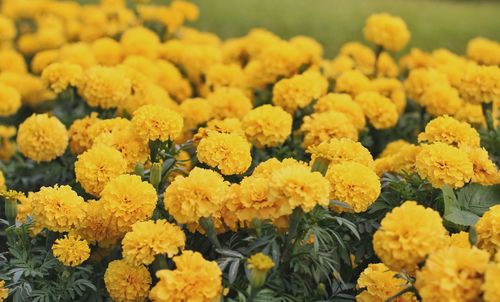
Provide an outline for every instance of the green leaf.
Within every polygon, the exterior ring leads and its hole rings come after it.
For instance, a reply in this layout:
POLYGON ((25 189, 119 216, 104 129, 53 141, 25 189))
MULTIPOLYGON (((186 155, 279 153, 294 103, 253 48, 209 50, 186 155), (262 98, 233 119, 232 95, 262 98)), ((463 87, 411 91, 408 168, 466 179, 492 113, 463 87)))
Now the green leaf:
POLYGON ((483 186, 479 184, 470 184, 457 192, 457 197, 459 205, 463 208, 467 209, 471 212, 477 215, 481 216, 491 207, 497 204, 500 204, 500 185, 488 186, 483 186))
POLYGON ((449 222, 459 225, 464 226, 471 226, 475 224, 479 218, 479 216, 461 207, 459 202, 452 188, 448 186, 444 186, 442 189, 444 201, 444 219, 449 222))
POLYGON ((236 279, 238 272, 240 261, 239 259, 232 262, 229 269, 228 278, 229 283, 232 284, 236 279))

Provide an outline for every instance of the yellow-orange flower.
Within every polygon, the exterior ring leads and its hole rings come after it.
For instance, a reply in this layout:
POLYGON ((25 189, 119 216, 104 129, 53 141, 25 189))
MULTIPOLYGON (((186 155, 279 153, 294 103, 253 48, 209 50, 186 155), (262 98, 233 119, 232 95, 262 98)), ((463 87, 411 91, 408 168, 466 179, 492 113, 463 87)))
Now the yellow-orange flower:
POLYGON ((148 295, 152 280, 148 270, 144 265, 135 266, 127 264, 124 260, 113 260, 108 266, 104 275, 104 282, 107 290, 112 299, 117 302, 136 302, 145 301, 148 295))
POLYGON ((291 134, 292 122, 292 116, 280 107, 269 105, 263 105, 252 110, 242 119, 242 126, 248 139, 258 147, 274 147, 283 143, 291 134))
POLYGON ((52 251, 55 257, 65 265, 73 267, 81 264, 90 257, 90 249, 87 242, 78 236, 67 235, 63 238, 57 239, 52 247, 52 251))

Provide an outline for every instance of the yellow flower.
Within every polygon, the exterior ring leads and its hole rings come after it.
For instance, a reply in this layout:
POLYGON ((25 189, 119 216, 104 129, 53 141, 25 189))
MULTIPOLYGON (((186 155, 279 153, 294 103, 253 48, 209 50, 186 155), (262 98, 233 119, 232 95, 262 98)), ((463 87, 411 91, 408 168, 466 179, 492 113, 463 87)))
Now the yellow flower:
POLYGON ((164 107, 150 104, 151 105, 145 105, 141 107, 134 112, 131 124, 133 129, 139 136, 151 141, 158 140, 162 141, 175 140, 180 135, 183 128, 183 119, 178 113, 164 107))
POLYGON ((184 247, 186 238, 184 233, 181 228, 163 219, 152 221, 137 222, 132 225, 132 230, 125 235, 122 241, 122 253, 125 261, 135 266, 142 264, 148 265, 152 263, 156 255, 167 254, 169 258, 173 257, 184 247))
POLYGON ((422 95, 426 92, 429 87, 436 85, 449 85, 449 81, 446 75, 440 72, 435 69, 429 68, 417 68, 411 70, 407 78, 404 83, 405 89, 407 94, 409 98, 417 102, 420 102, 422 95))
POLYGON ((262 253, 257 253, 248 258, 247 262, 247 266, 249 270, 258 270, 264 272, 266 272, 273 268, 274 266, 273 260, 268 256, 262 253))
POLYGON ((90 249, 88 243, 79 236, 66 235, 65 237, 56 240, 52 247, 52 251, 55 257, 60 261, 66 266, 74 267, 79 265, 88 259, 90 255, 90 249))
POLYGON ((80 83, 78 86, 78 92, 91 107, 100 107, 104 109, 114 108, 117 107, 129 97, 131 93, 131 81, 119 70, 113 67, 93 66, 86 70, 80 83))
POLYGON ((356 69, 360 71, 366 75, 372 75, 374 68, 376 59, 375 54, 371 48, 364 45, 358 42, 348 42, 343 45, 340 49, 340 56, 337 58, 342 58, 343 55, 354 60, 355 68, 348 68, 351 69, 356 69))
POLYGON ((0 104, 0 117, 6 117, 10 116, 14 114, 18 111, 21 106, 21 96, 19 92, 15 89, 7 85, 0 83, 0 99, 2 100, 0 104))
MULTIPOLYGON (((325 177, 330 183, 330 199, 338 200, 347 204, 351 207, 353 212, 358 213, 366 211, 371 204, 377 199, 380 194, 381 189, 380 180, 373 170, 359 163, 351 161, 347 161, 329 166, 325 177)), ((336 210, 341 211, 351 211, 351 210, 338 207, 335 207, 336 210)))
POLYGON ((371 81, 371 90, 377 92, 383 96, 389 98, 396 107, 399 114, 403 113, 406 107, 406 96, 403 84, 399 80, 390 78, 377 78, 371 81))
POLYGON ((430 254, 429 258, 427 259, 424 267, 417 272, 415 286, 424 301, 459 301, 470 302, 480 300, 482 280, 488 264, 489 254, 475 248, 467 248, 449 247, 430 254))
POLYGON ((336 111, 342 113, 351 120, 352 124, 359 130, 363 129, 366 124, 365 117, 362 108, 358 104, 353 101, 352 97, 348 94, 329 93, 324 96, 320 97, 314 105, 314 111, 318 113, 330 111, 336 111))
POLYGON ((161 87, 155 84, 146 83, 142 89, 133 94, 125 100, 126 101, 119 106, 120 113, 122 110, 131 115, 139 108, 145 105, 151 104, 167 108, 178 112, 178 105, 173 101, 165 90, 161 87))
POLYGON ((30 192, 28 198, 31 203, 33 218, 48 229, 55 232, 65 232, 76 229, 81 223, 85 217, 87 206, 83 198, 79 196, 69 186, 65 185, 66 186, 43 187, 36 193, 30 192))
POLYGON ((427 124, 424 132, 418 135, 418 141, 421 142, 432 143, 439 142, 447 144, 451 146, 460 147, 466 147, 477 148, 480 144, 480 138, 478 132, 467 123, 465 122, 460 122, 453 118, 448 116, 442 116, 434 119, 427 124))
POLYGON ((50 161, 63 154, 65 151, 68 144, 68 134, 64 125, 55 117, 50 117, 46 114, 34 114, 28 118, 19 126, 17 138, 17 144, 20 152, 27 157, 37 162, 50 161))
MULTIPOLYGON (((0 280, 0 301, 5 301, 3 300, 7 299, 9 291, 5 286, 5 282, 4 280, 0 280)), ((1 27, 2 25, 0 23, 0 25, 1 27)), ((1 18, 0 21, 1 22, 1 18)))
POLYGON ((351 122, 351 121, 345 114, 335 111, 330 111, 322 113, 315 113, 309 116, 306 116, 300 130, 305 133, 304 137, 303 146, 306 147, 317 145, 324 141, 327 141, 333 138, 346 138, 354 140, 357 140, 358 136, 357 130, 351 122))
POLYGON ((123 260, 113 260, 108 266, 104 275, 104 282, 107 290, 112 299, 117 302, 135 302, 146 301, 152 281, 148 268, 142 265, 138 266, 133 266, 128 264, 123 260))
MULTIPOLYGON (((284 211, 285 206, 289 208, 286 200, 282 199, 271 199, 269 196, 269 182, 270 178, 266 177, 258 177, 253 175, 243 179, 238 187, 239 191, 237 198, 238 208, 235 212, 238 219, 245 223, 250 223, 255 217, 262 220, 278 218, 289 210, 284 211)), ((233 190, 235 190, 232 185, 233 190)))
POLYGON ((245 115, 252 110, 252 103, 250 99, 243 91, 237 88, 227 87, 223 87, 218 89, 214 92, 207 96, 207 100, 210 105, 212 109, 212 113, 214 118, 222 119, 227 118, 241 118, 245 115))
POLYGON ((26 62, 23 55, 12 49, 4 49, 0 51, 0 71, 4 72, 5 71, 10 71, 20 73, 26 73, 27 69, 26 62))
POLYGON ((106 210, 104 202, 92 200, 87 201, 87 212, 82 222, 77 228, 76 233, 81 236, 88 242, 94 244, 99 244, 100 247, 113 247, 123 234, 124 233, 111 223, 114 214, 106 210))
POLYGON ((210 120, 212 116, 212 107, 210 103, 206 99, 200 98, 193 98, 184 100, 179 107, 180 112, 184 120, 186 128, 191 129, 196 129, 198 125, 202 124, 210 120))
POLYGON ((83 70, 81 66, 75 64, 69 63, 53 63, 44 68, 42 73, 41 78, 45 85, 51 89, 56 93, 60 93, 69 87, 77 87, 82 79, 83 75, 83 70))
POLYGON ((99 196, 105 185, 112 179, 126 172, 127 167, 127 163, 126 161, 120 152, 110 147, 100 144, 94 146, 80 155, 75 163, 75 173, 76 179, 81 185, 86 192, 95 196, 99 196))
POLYGON ((155 302, 199 301, 214 301, 220 298, 222 291, 222 274, 216 262, 205 260, 199 252, 184 251, 182 255, 173 258, 176 268, 175 270, 159 270, 156 274, 159 280, 157 284, 153 287, 149 295, 150 299, 155 302))
POLYGON ((469 158, 473 165, 473 174, 470 182, 479 183, 485 185, 494 185, 500 183, 500 175, 497 167, 493 161, 489 158, 488 153, 484 148, 474 148, 470 149, 464 149, 467 151, 469 158))
POLYGON ((300 67, 307 63, 307 56, 295 45, 291 43, 283 41, 279 41, 270 44, 262 50, 259 56, 259 61, 261 65, 261 75, 266 83, 272 83, 281 77, 287 78, 298 72, 300 67))
POLYGON ((485 302, 494 302, 500 300, 500 292, 498 289, 498 284, 500 284, 500 262, 489 263, 484 276, 484 282, 481 288, 483 292, 483 298, 485 302))
POLYGON ((377 175, 381 175, 386 172, 400 173, 404 171, 409 172, 413 172, 416 170, 415 166, 416 158, 421 150, 420 146, 413 145, 405 142, 405 143, 400 145, 396 143, 396 144, 390 147, 398 147, 398 150, 384 150, 394 152, 390 154, 388 152, 381 154, 380 158, 375 160, 375 170, 377 175))
POLYGON ((457 120, 469 123, 475 127, 486 126, 486 123, 481 104, 473 104, 464 102, 460 108, 457 111, 454 116, 457 120))
POLYGON ((354 97, 364 91, 368 90, 370 87, 370 81, 364 74, 357 70, 350 70, 341 74, 337 79, 335 86, 335 92, 340 93, 347 93, 354 97))
POLYGON ((113 66, 117 65, 121 63, 123 58, 123 52, 121 44, 115 40, 111 38, 107 37, 103 37, 93 41, 90 47, 92 52, 95 57, 97 62, 102 65, 107 66, 113 66))
MULTIPOLYGON (((377 263, 375 264, 369 264, 367 268, 361 273, 357 281, 356 286, 357 288, 362 290, 361 293, 356 296, 356 301, 363 302, 383 302, 405 289, 409 286, 405 280, 397 277, 397 272, 390 270, 387 266, 382 263, 377 263)), ((404 302, 416 301, 415 296, 411 293, 406 293, 393 301, 404 302)))
POLYGON ((355 66, 355 61, 346 55, 339 55, 331 61, 325 60, 322 63, 322 68, 323 66, 325 76, 330 79, 334 79, 345 72, 349 70, 353 70, 355 66))
POLYGON ((363 32, 366 39, 388 50, 394 51, 398 51, 405 48, 410 38, 410 33, 403 19, 386 13, 372 14, 367 20, 363 32))
POLYGON ((381 77, 396 78, 399 74, 399 68, 397 64, 394 59, 390 56, 390 54, 386 52, 382 52, 379 56, 377 60, 377 77, 381 77))
POLYGON ((170 96, 178 102, 182 102, 187 98, 191 97, 192 93, 192 88, 190 82, 182 76, 181 72, 172 63, 162 60, 157 60, 156 62, 157 68, 159 68, 157 76, 157 84, 166 90, 170 96))
POLYGON ((445 245, 447 241, 448 234, 442 223, 439 213, 429 208, 425 208, 414 201, 406 201, 400 206, 395 208, 382 219, 380 228, 375 233, 373 239, 373 246, 376 254, 383 262, 388 267, 392 270, 397 271, 405 270, 413 275, 419 263, 425 260, 427 255, 439 249, 445 245))
POLYGON ((290 136, 292 128, 292 116, 280 107, 269 105, 263 105, 252 110, 242 119, 242 126, 248 139, 254 143, 258 147, 274 147, 281 144, 290 136))
POLYGON ((8 127, 0 125, 0 160, 1 160, 5 162, 9 161, 12 156, 16 153, 16 149, 15 145, 10 139, 16 134, 17 130, 15 127, 11 127, 11 126, 8 127))
POLYGON ((307 62, 312 65, 319 64, 322 58, 324 52, 323 47, 319 42, 314 39, 310 37, 299 35, 301 36, 296 36, 290 39, 290 43, 294 45, 300 49, 300 51, 304 53, 307 57, 307 62))
POLYGON ((197 6, 193 3, 186 1, 178 0, 176 0, 171 3, 170 7, 175 10, 181 12, 184 17, 189 21, 193 21, 197 19, 199 15, 199 10, 197 6))
MULTIPOLYGON (((292 209, 300 206, 305 212, 309 212, 317 205, 326 206, 329 202, 328 193, 329 195, 329 182, 318 172, 312 172, 307 165, 299 163, 290 165, 285 163, 283 166, 273 173, 269 181, 269 199, 274 200, 286 200, 290 209, 286 214, 290 214, 292 209)), ((286 211, 286 205, 283 210, 286 211)))
POLYGON ((14 20, 11 19, 4 15, 0 15, 0 41, 2 42, 10 40, 12 40, 16 37, 17 33, 16 24, 15 26, 14 20))
POLYGON ((59 61, 62 62, 71 63, 79 65, 84 69, 90 68, 97 64, 96 60, 92 53, 90 46, 87 43, 77 42, 78 43, 66 44, 61 47, 59 51, 59 61))
POLYGON ((138 26, 127 29, 123 34, 120 39, 120 43, 125 57, 132 55, 137 55, 142 56, 146 58, 152 59, 156 59, 158 56, 160 48, 160 40, 156 33, 144 27, 138 26))
POLYGON ((499 82, 500 76, 500 68, 497 66, 480 66, 469 64, 463 73, 460 84, 458 87, 460 94, 464 100, 473 104, 496 102, 500 101, 500 86, 499 82))
POLYGON ((136 175, 120 175, 107 183, 101 193, 101 198, 99 202, 102 203, 103 211, 104 212, 113 214, 108 222, 111 227, 123 234, 127 232, 135 222, 149 219, 152 215, 157 203, 157 196, 156 191, 150 183, 142 181, 140 177, 136 175))
POLYGON ((223 175, 243 174, 250 166, 252 159, 250 151, 251 151, 251 145, 242 137, 234 134, 218 133, 211 133, 205 138, 201 139, 196 149, 198 160, 203 163, 220 170, 223 175))
POLYGON ((477 234, 478 241, 477 243, 478 247, 489 252, 492 257, 494 255, 500 251, 500 205, 496 205, 487 210, 483 215, 477 222, 475 226, 477 234))
POLYGON ((220 174, 211 170, 199 168, 193 168, 187 177, 179 176, 167 187, 164 196, 164 202, 165 208, 174 218, 180 224, 188 223, 196 224, 201 217, 209 217, 217 211, 225 200, 229 187, 220 174))
POLYGON ((215 91, 219 88, 224 87, 232 87, 242 89, 244 89, 246 84, 245 79, 244 73, 240 66, 235 64, 227 65, 221 64, 217 64, 210 67, 206 72, 206 79, 205 86, 207 92, 211 92, 215 91))
POLYGON ((36 106, 45 101, 51 100, 56 96, 50 91, 45 89, 42 81, 40 78, 27 73, 20 73, 5 71, 0 74, 0 82, 9 86, 17 90, 21 94, 21 98, 24 103, 30 106, 36 106))
POLYGON ((480 37, 472 39, 468 42, 466 52, 468 57, 475 61, 479 64, 492 65, 500 65, 500 44, 495 41, 480 37))
POLYGON ((374 128, 379 129, 386 129, 395 126, 398 120, 399 116, 397 109, 393 102, 389 99, 383 96, 376 92, 364 92, 356 95, 355 101, 362 108, 365 115, 374 128))
POLYGON ((35 74, 41 74, 43 70, 44 69, 49 65, 58 61, 59 57, 59 51, 57 50, 44 50, 46 51, 42 51, 35 54, 31 61, 31 71, 35 74))
POLYGON ((453 247, 466 248, 471 248, 472 246, 469 239, 469 233, 462 231, 458 232, 460 233, 451 234, 449 238, 449 242, 448 245, 453 247))
POLYGON ((311 163, 313 163, 316 158, 323 158, 329 160, 329 166, 345 162, 356 162, 365 166, 373 170, 374 164, 373 158, 368 149, 365 148, 361 143, 344 138, 338 139, 334 138, 330 140, 323 142, 318 145, 309 147, 306 151, 311 154, 311 163))
POLYGON ((81 154, 92 146, 93 138, 89 136, 88 130, 93 124, 100 120, 97 116, 97 113, 92 113, 92 114, 81 119, 75 120, 68 130, 69 140, 70 149, 73 154, 81 154))
POLYGON ((432 85, 425 91, 421 98, 421 104, 425 106, 429 114, 433 116, 448 115, 453 115, 463 106, 463 102, 460 98, 457 90, 448 85, 432 85))
POLYGON ((416 158, 416 166, 418 174, 423 178, 427 178, 433 187, 440 188, 445 185, 448 185, 454 188, 461 188, 465 183, 469 182, 473 174, 473 166, 468 157, 467 153, 459 149, 440 142, 437 142, 429 145, 423 145, 420 152, 416 158))

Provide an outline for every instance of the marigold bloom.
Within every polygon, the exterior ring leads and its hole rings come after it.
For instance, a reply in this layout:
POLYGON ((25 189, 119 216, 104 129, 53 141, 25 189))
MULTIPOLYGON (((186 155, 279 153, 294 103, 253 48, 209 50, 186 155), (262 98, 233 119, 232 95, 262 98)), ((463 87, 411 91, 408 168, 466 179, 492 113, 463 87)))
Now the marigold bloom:
POLYGON ((477 222, 475 226, 477 234, 478 240, 477 244, 479 248, 486 250, 492 256, 500 251, 500 205, 496 205, 487 210, 483 215, 477 222))
POLYGON ((237 88, 229 87, 223 87, 218 89, 214 92, 207 96, 207 100, 210 105, 212 109, 212 113, 214 118, 222 119, 227 118, 241 118, 245 115, 252 110, 252 103, 250 99, 243 91, 237 88))
POLYGON ((315 113, 309 116, 306 116, 300 130, 305 133, 304 137, 303 146, 306 147, 317 145, 324 141, 327 141, 333 138, 346 138, 354 140, 357 140, 358 136, 357 130, 345 114, 335 111, 330 111, 322 113, 315 113))
POLYGON ((44 69, 51 64, 57 62, 59 58, 59 51, 57 50, 44 50, 46 51, 42 51, 35 54, 31 61, 31 71, 35 74, 41 74, 43 70, 44 69))
POLYGON ((139 136, 143 137, 151 141, 158 140, 162 141, 175 140, 180 135, 183 128, 183 119, 179 114, 169 109, 156 105, 145 105, 141 107, 134 112, 131 124, 132 128, 137 132, 139 136))
POLYGON ((247 261, 247 265, 248 269, 253 270, 253 269, 261 271, 266 272, 273 268, 274 266, 273 260, 268 256, 262 253, 257 253, 249 257, 247 261))
POLYGON ((356 95, 355 101, 362 108, 365 115, 374 128, 379 129, 386 129, 392 127, 397 123, 399 116, 396 106, 392 102, 391 100, 383 96, 376 92, 364 92, 356 95))
POLYGON ((196 129, 198 125, 202 124, 210 120, 212 116, 212 107, 210 103, 206 99, 200 98, 193 98, 184 100, 179 107, 180 112, 184 120, 186 128, 191 129, 196 129))
POLYGON ((205 260, 199 252, 184 251, 182 255, 172 258, 176 265, 176 270, 160 270, 155 274, 159 279, 158 283, 153 287, 149 295, 150 299, 155 302, 197 301, 213 301, 219 299, 222 289, 222 274, 216 262, 205 260))
POLYGON ((121 302, 134 302, 145 301, 148 295, 152 280, 148 268, 142 265, 136 266, 129 265, 123 260, 113 260, 108 266, 104 275, 104 283, 109 294, 114 301, 121 302))
POLYGON ((429 87, 436 85, 449 85, 449 81, 446 75, 432 68, 418 68, 410 71, 408 76, 404 83, 405 90, 409 98, 417 102, 420 102, 422 95, 426 92, 429 87))
POLYGON ((19 92, 15 89, 11 87, 0 82, 0 99, 2 100, 0 103, 0 117, 6 117, 10 116, 14 114, 18 111, 21 106, 21 96, 19 92))
POLYGON ((51 89, 56 93, 60 93, 69 87, 77 87, 82 79, 83 75, 83 70, 81 66, 75 64, 69 63, 53 63, 44 68, 42 73, 41 78, 45 85, 51 89))
POLYGON ((324 96, 320 97, 314 105, 314 110, 319 113, 323 112, 332 111, 336 111, 342 113, 351 120, 352 124, 359 130, 363 129, 365 127, 366 123, 365 117, 362 108, 358 104, 353 101, 352 97, 348 94, 329 93, 324 96))
POLYGON ((467 248, 449 247, 430 254, 426 262, 424 267, 417 272, 415 286, 424 301, 475 301, 480 300, 482 279, 487 267, 489 256, 486 252, 473 248, 467 248))
POLYGON ((382 52, 379 56, 377 60, 377 77, 379 77, 396 78, 399 74, 399 69, 398 65, 395 61, 390 55, 390 54, 386 52, 382 52))
POLYGON ((466 147, 477 148, 480 144, 480 138, 478 132, 467 123, 465 122, 461 122, 449 116, 442 116, 434 119, 427 124, 424 131, 418 135, 418 141, 421 142, 432 143, 439 142, 447 144, 451 146, 460 147, 466 147))
MULTIPOLYGON (((4 280, 0 280, 0 301, 4 301, 4 299, 7 299, 9 291, 5 286, 5 282, 4 280)), ((1 23, 1 18, 0 21, 1 23)))
POLYGON ((232 87, 241 89, 245 89, 246 83, 244 73, 240 66, 235 64, 227 65, 222 64, 218 64, 210 67, 206 72, 206 81, 204 87, 207 92, 215 91, 219 88, 224 87, 232 87))
POLYGON ((366 39, 376 44, 381 46, 385 49, 393 51, 398 51, 404 48, 407 44, 410 38, 410 33, 403 19, 386 13, 372 14, 366 21, 366 24, 363 30, 364 35, 366 39))
POLYGON ((395 208, 382 219, 380 229, 375 232, 373 239, 373 246, 376 254, 391 270, 398 271, 405 270, 410 273, 414 273, 419 263, 423 261, 428 254, 437 250, 445 244, 448 234, 442 224, 442 220, 439 213, 429 208, 425 208, 412 201, 407 201, 400 206, 395 208), (415 221, 420 221, 416 225, 415 221))
POLYGON ((424 92, 421 98, 421 104, 425 106, 429 114, 433 116, 448 115, 453 115, 463 106, 463 102, 460 97, 457 90, 448 85, 433 85, 424 92))
POLYGON ((263 105, 252 110, 242 119, 242 126, 248 139, 254 143, 258 147, 274 147, 281 144, 290 136, 292 127, 292 116, 280 107, 269 105, 263 105))
POLYGON ((469 40, 467 46, 467 50, 466 52, 468 57, 480 64, 491 65, 500 65, 500 44, 495 41, 480 37, 469 40))
POLYGON ((9 71, 20 73, 26 73, 27 69, 26 62, 22 54, 12 49, 0 49, 0 72, 9 71))
POLYGON ((345 162, 357 162, 371 169, 374 167, 374 162, 371 153, 361 143, 344 138, 338 139, 334 138, 328 141, 323 142, 318 145, 309 147, 306 151, 311 154, 311 164, 317 158, 323 158, 329 160, 329 166, 345 162))
POLYGON ((458 87, 460 94, 465 101, 474 104, 497 102, 500 100, 500 68, 497 66, 478 66, 471 64, 469 64, 463 73, 460 84, 458 87))
POLYGON ((45 227, 50 230, 56 232, 67 232, 76 229, 81 223, 85 217, 87 205, 82 197, 78 196, 69 186, 65 185, 66 186, 43 187, 37 193, 30 192, 27 198, 31 201, 32 213, 35 219, 45 227))
POLYGON ((497 255, 497 261, 489 264, 486 270, 484 277, 484 282, 482 285, 481 289, 483 292, 483 298, 485 302, 492 302, 499 301, 500 297, 500 292, 498 289, 498 284, 500 284, 500 263, 497 255))
POLYGON ((125 235, 122 241, 122 253, 125 261, 135 266, 142 264, 148 265, 152 263, 156 255, 165 254, 170 258, 176 255, 184 247, 186 238, 184 233, 181 228, 163 219, 152 221, 137 222, 132 226, 132 230, 125 235))
POLYGON ((323 47, 319 42, 314 39, 310 37, 300 35, 294 37, 290 39, 290 43, 294 45, 300 49, 300 51, 304 53, 307 57, 307 62, 310 64, 318 64, 321 60, 324 52, 323 47))
POLYGON ((127 29, 123 34, 120 39, 120 43, 122 47, 125 58, 130 55, 139 55, 151 59, 156 59, 158 56, 160 48, 160 40, 156 33, 142 26, 138 26, 127 29))
POLYGON ((37 162, 50 161, 63 154, 65 151, 68 144, 68 134, 64 125, 55 117, 49 117, 48 114, 34 114, 28 118, 19 126, 17 138, 17 144, 20 152, 27 157, 37 162))
POLYGON ((288 212, 288 209, 284 209, 288 207, 287 201, 282 199, 271 199, 269 195, 269 177, 258 177, 253 175, 243 179, 238 187, 239 191, 237 202, 239 206, 236 212, 236 215, 239 220, 245 223, 250 223, 254 218, 263 219, 261 220, 278 218, 288 212))
POLYGON ((377 92, 383 96, 389 98, 396 107, 399 114, 403 113, 406 107, 406 96, 404 88, 403 83, 396 79, 390 78, 376 78, 371 81, 370 90, 377 92))
MULTIPOLYGON (((356 284, 356 288, 364 290, 356 296, 356 301, 363 302, 382 302, 395 295, 409 286, 405 280, 397 277, 397 272, 390 270, 387 266, 382 263, 378 263, 374 264, 369 264, 367 268, 361 273, 356 284)), ((407 293, 394 300, 400 302, 407 302, 416 301, 416 299, 412 293, 407 293)))
POLYGON ((496 165, 489 157, 488 152, 483 148, 464 149, 467 151, 469 159, 472 163, 473 167, 473 175, 470 182, 479 183, 485 185, 494 185, 500 183, 500 174, 496 165))
POLYGON ((351 70, 343 73, 338 77, 335 86, 335 92, 342 93, 347 93, 354 97, 360 93, 369 89, 370 87, 370 81, 364 74, 357 70, 351 70))
POLYGON ((73 154, 80 154, 90 148, 92 144, 92 139, 89 135, 88 130, 94 123, 100 120, 96 115, 98 114, 94 113, 81 119, 75 120, 68 130, 69 140, 70 149, 73 154))
POLYGON ((8 16, 1 15, 0 18, 0 29, 1 34, 0 37, 0 41, 2 41, 13 40, 17 34, 17 30, 14 22, 15 21, 10 18, 6 17, 8 16))
POLYGON ((75 163, 75 173, 76 179, 82 186, 86 192, 95 196, 99 196, 105 185, 112 179, 126 172, 127 166, 127 162, 120 152, 110 147, 101 144, 97 144, 85 152, 79 155, 77 160, 75 163))
POLYGON ((217 167, 223 175, 243 174, 250 166, 252 159, 250 151, 251 151, 251 145, 242 137, 234 134, 218 133, 211 133, 205 138, 201 139, 196 149, 197 155, 200 162, 205 163, 212 167, 217 167))
POLYGON ((203 217, 209 217, 217 211, 225 200, 229 187, 220 174, 214 171, 200 168, 193 168, 187 177, 180 176, 176 177, 174 181, 167 188, 164 195, 164 202, 165 208, 174 218, 177 222, 182 224, 187 223, 195 224, 203 217))
POLYGON ((356 69, 360 71, 366 75, 370 75, 373 73, 376 60, 375 54, 373 50, 369 47, 362 44, 358 42, 346 42, 340 49, 340 56, 338 56, 335 63, 340 63, 339 60, 344 56, 351 58, 355 64, 355 68, 350 68, 344 71, 351 69, 356 69))
POLYGON ((113 66, 117 65, 121 63, 123 58, 123 52, 121 44, 115 40, 111 38, 107 37, 103 37, 96 40, 92 42, 91 46, 91 50, 98 63, 105 66, 113 66))
POLYGON ((377 175, 381 175, 386 172, 402 173, 403 171, 408 172, 414 172, 416 169, 415 165, 416 159, 422 147, 407 143, 397 148, 400 150, 394 150, 394 153, 390 154, 382 154, 379 158, 375 160, 375 170, 377 175))
POLYGON ((55 257, 65 265, 73 267, 78 266, 90 257, 90 249, 88 243, 82 239, 78 236, 67 235, 63 238, 57 239, 52 247, 52 251, 55 257))
POLYGON ((466 248, 471 248, 472 246, 469 239, 469 233, 462 231, 458 232, 460 233, 455 233, 450 235, 448 245, 453 247, 466 248))
POLYGON ((261 64, 262 70, 260 70, 261 74, 265 81, 263 82, 272 83, 281 77, 287 78, 298 72, 300 67, 307 63, 308 57, 297 46, 291 43, 283 41, 279 41, 271 44, 263 49, 259 55, 259 61, 261 64))

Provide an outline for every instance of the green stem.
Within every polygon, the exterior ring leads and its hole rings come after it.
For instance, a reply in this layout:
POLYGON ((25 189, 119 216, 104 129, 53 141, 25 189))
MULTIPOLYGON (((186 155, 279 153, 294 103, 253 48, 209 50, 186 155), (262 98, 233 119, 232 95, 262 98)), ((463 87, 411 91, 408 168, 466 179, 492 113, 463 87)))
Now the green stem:
POLYGON ((211 242, 217 249, 221 249, 222 247, 217 237, 217 234, 211 217, 202 217, 200 220, 200 224, 203 228, 205 231, 208 238, 211 242))
POLYGON ((330 161, 330 160, 327 159, 322 157, 319 157, 314 160, 311 170, 314 172, 317 171, 321 173, 324 176, 326 173, 327 172, 330 161))
POLYGON ((293 239, 298 240, 297 235, 299 224, 303 217, 304 213, 300 207, 295 208, 290 216, 289 228, 285 244, 284 251, 282 259, 282 267, 286 268, 286 264, 290 258, 292 254, 292 250, 294 246, 292 243, 293 239))
POLYGON ((253 302, 259 291, 260 290, 255 288, 251 286, 250 287, 250 294, 247 300, 249 302, 253 302))
POLYGON ((487 128, 489 131, 493 131, 494 129, 494 123, 492 113, 492 108, 493 102, 487 103, 482 102, 482 108, 483 114, 485 118, 487 126, 487 128))

